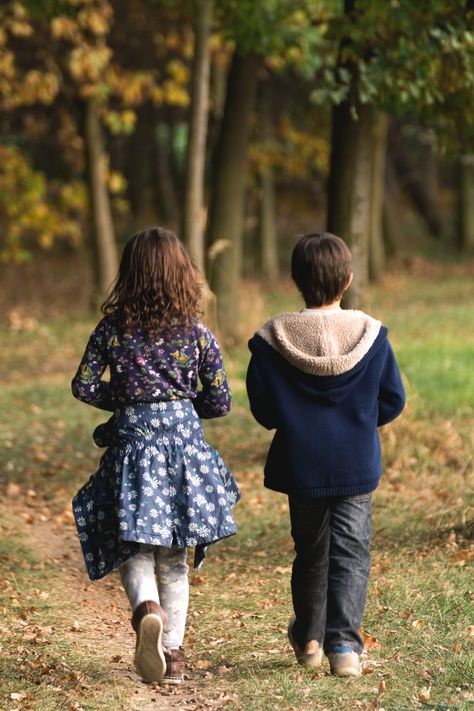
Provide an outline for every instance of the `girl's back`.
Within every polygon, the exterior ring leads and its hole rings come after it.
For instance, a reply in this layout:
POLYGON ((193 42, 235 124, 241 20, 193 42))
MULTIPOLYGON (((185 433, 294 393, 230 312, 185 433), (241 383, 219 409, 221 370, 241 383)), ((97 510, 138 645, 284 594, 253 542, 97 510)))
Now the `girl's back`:
POLYGON ((231 511, 239 497, 238 488, 218 452, 205 441, 201 419, 226 415, 232 402, 219 348, 214 335, 198 320, 200 291, 196 270, 182 244, 174 234, 155 226, 133 236, 125 246, 116 283, 103 306, 104 317, 91 335, 72 385, 73 394, 80 400, 114 414, 109 421, 95 429, 94 441, 105 448, 98 470, 73 498, 73 509, 89 578, 98 579, 117 568, 133 611, 132 624, 137 633, 135 667, 145 681, 179 682, 183 679, 184 655, 182 648, 188 600, 187 546, 195 546, 195 566, 201 563, 208 545, 237 532, 231 511), (110 380, 101 379, 107 367, 110 371, 110 380))
POLYGON ((215 338, 208 328, 198 321, 190 327, 178 327, 149 338, 138 325, 127 330, 116 316, 105 316, 91 335, 82 360, 72 384, 73 395, 86 403, 105 409, 141 402, 151 403, 185 398, 195 401, 196 410, 201 417, 214 417, 227 414, 230 409, 231 401, 219 348, 215 338), (107 366, 110 370, 110 384, 100 380, 107 366), (202 384, 202 392, 197 391, 202 384))

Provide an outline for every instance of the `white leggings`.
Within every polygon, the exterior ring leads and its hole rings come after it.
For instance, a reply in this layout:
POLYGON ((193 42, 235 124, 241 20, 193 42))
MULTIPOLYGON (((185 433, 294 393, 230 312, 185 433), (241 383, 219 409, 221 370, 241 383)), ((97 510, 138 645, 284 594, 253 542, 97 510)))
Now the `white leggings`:
POLYGON ((174 546, 170 548, 145 544, 141 544, 139 553, 131 558, 120 567, 121 580, 130 602, 133 612, 144 600, 152 600, 159 603, 168 616, 168 623, 163 635, 163 647, 168 648, 177 648, 182 645, 184 635, 189 596, 188 567, 186 560, 187 549, 174 546))

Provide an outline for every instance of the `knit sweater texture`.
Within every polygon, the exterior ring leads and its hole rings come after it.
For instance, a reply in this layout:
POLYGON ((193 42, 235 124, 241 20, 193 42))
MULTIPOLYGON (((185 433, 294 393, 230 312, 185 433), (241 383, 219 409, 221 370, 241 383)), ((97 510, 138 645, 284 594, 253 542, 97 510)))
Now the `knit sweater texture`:
POLYGON ((268 429, 276 429, 265 466, 265 486, 301 499, 331 496, 346 496, 367 493, 377 488, 382 472, 380 443, 377 428, 388 423, 400 414, 405 404, 405 394, 398 366, 387 336, 387 329, 377 320, 358 310, 323 311, 315 310, 311 312, 283 313, 265 323, 248 343, 252 354, 247 375, 247 389, 251 410, 257 421, 268 429))

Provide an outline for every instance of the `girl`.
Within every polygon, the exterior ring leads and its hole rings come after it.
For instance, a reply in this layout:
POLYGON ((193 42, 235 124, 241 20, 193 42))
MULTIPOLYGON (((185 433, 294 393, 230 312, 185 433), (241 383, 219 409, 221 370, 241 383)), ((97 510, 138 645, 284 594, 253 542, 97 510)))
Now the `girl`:
POLYGON ((220 417, 228 413, 232 402, 216 337, 197 319, 200 294, 198 276, 190 258, 175 234, 157 226, 136 233, 125 246, 116 283, 102 308, 104 316, 92 334, 72 384, 73 396, 98 408, 114 412, 113 417, 94 431, 94 440, 101 446, 108 446, 97 471, 73 499, 73 510, 89 577, 95 581, 117 568, 133 611, 132 625, 137 635, 135 668, 143 680, 177 684, 182 680, 185 660, 182 647, 188 603, 187 546, 195 546, 195 567, 202 563, 207 545, 237 532, 231 510, 239 498, 239 490, 218 452, 205 442, 200 418, 220 417), (101 379, 106 367, 110 367, 110 382, 101 379))

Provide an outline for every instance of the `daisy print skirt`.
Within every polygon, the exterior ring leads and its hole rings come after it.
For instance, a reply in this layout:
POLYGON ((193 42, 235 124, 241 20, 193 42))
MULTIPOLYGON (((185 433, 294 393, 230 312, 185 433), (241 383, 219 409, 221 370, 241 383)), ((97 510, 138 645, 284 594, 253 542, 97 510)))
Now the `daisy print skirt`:
POLYGON ((207 545, 237 533, 231 510, 240 498, 238 487, 218 452, 205 441, 201 422, 190 400, 181 400, 131 405, 116 410, 112 423, 111 444, 101 458, 99 469, 73 498, 73 511, 89 578, 98 580, 121 565, 138 551, 140 543, 165 546, 196 547, 195 566, 202 560, 207 545))

